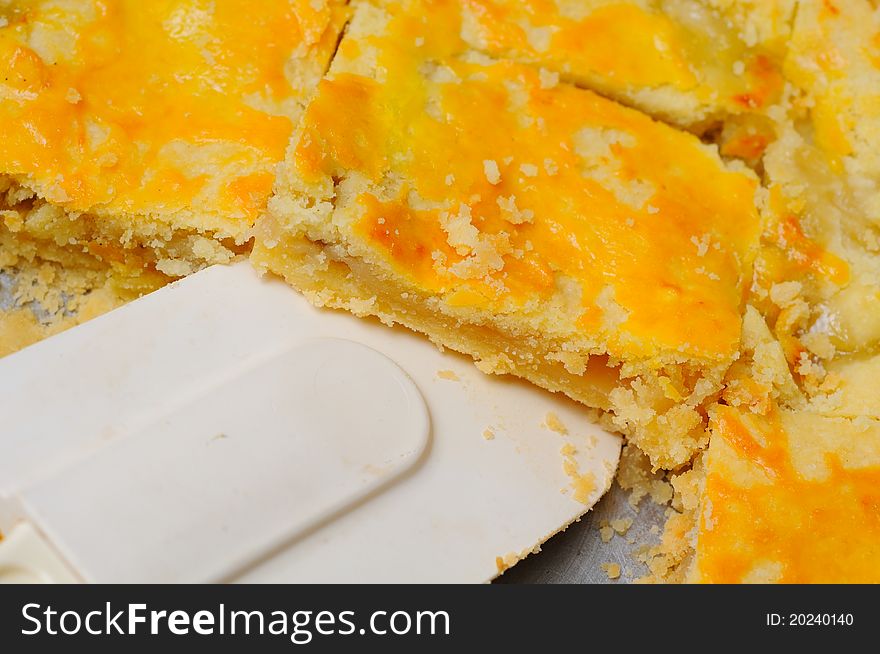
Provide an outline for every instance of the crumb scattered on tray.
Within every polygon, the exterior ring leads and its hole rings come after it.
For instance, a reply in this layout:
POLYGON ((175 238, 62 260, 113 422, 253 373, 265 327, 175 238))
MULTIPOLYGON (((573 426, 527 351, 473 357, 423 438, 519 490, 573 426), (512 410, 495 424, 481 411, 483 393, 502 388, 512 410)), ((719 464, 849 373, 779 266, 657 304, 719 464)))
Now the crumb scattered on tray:
POLYGON ((567 435, 569 432, 567 427, 560 419, 557 414, 551 411, 546 414, 544 425, 550 430, 563 435, 567 435))
POLYGON ((601 565, 602 570, 605 572, 609 579, 614 580, 618 579, 621 574, 621 566, 617 563, 612 562, 608 562, 601 565))
POLYGON ((632 518, 626 517, 612 520, 609 523, 612 529, 618 534, 622 536, 625 535, 630 528, 632 526, 633 522, 632 518))
POLYGON ((573 498, 578 501, 585 504, 589 504, 589 499, 596 487, 595 475, 588 471, 581 475, 575 456, 577 452, 576 448, 570 443, 566 443, 560 450, 563 457, 563 469, 565 473, 572 481, 573 498))

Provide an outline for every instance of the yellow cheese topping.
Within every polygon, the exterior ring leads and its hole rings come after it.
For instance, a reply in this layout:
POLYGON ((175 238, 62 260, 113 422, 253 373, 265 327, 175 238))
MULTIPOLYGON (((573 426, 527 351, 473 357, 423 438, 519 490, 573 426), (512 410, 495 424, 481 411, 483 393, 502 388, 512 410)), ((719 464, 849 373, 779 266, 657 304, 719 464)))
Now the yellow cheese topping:
POLYGON ((169 213, 191 207, 251 223, 271 192, 274 165, 281 160, 304 92, 290 65, 294 58, 326 45, 333 11, 326 2, 271 0, 255 4, 244 0, 205 1, 195 0, 96 0, 69 5, 39 0, 18 0, 0 9, 0 86, 0 173, 19 176, 51 201, 73 211, 100 209, 109 213, 169 213))
POLYGON ((715 416, 697 548, 697 579, 704 582, 736 583, 749 581, 795 583, 851 582, 880 583, 880 423, 870 419, 825 418, 818 415, 783 414, 777 409, 765 417, 741 413, 732 407, 721 406, 715 416))
POLYGON ((565 85, 534 68, 507 62, 488 63, 459 53, 458 26, 431 19, 428 29, 416 16, 402 14, 392 19, 383 36, 343 41, 333 74, 326 78, 306 112, 294 157, 297 174, 308 183, 331 177, 360 176, 390 192, 364 192, 359 195, 355 231, 386 264, 428 293, 439 295, 451 306, 515 313, 537 307, 575 282, 572 300, 578 329, 603 336, 613 356, 650 356, 672 349, 684 356, 728 357, 737 349, 743 281, 759 227, 753 200, 756 183, 752 175, 726 170, 713 150, 692 137, 590 92, 565 85), (374 57, 382 80, 347 71, 374 57))

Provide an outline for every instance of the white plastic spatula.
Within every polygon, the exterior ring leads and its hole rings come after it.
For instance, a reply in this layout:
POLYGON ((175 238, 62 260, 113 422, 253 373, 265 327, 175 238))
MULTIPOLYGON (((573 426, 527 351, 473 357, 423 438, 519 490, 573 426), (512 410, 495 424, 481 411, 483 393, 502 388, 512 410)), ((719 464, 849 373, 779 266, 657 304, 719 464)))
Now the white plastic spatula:
POLYGON ((247 581, 308 582, 482 582, 499 574, 497 560, 523 555, 584 513, 609 485, 619 458, 620 440, 588 422, 576 405, 523 383, 481 375, 467 359, 440 351, 418 335, 338 312, 316 310, 282 282, 260 279, 247 263, 213 267, 108 314, 0 361, 0 416, 0 578, 19 581, 172 582, 247 581), (586 504, 573 499, 560 451, 568 441, 575 447, 579 474, 593 475, 596 486, 586 504), (552 411, 570 433, 554 433, 543 424, 552 411))

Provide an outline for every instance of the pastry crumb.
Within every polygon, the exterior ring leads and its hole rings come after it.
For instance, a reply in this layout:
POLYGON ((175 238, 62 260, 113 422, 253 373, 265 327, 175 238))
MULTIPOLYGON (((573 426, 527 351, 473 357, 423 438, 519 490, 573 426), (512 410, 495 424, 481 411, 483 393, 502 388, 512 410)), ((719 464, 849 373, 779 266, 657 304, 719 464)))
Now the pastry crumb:
POLYGON ((625 535, 633 524, 632 518, 625 517, 611 520, 609 524, 614 531, 621 536, 625 535))
POLYGON ((618 563, 612 562, 608 562, 601 565, 601 569, 606 573, 607 577, 611 580, 615 580, 619 578, 621 574, 621 567, 618 563))
POLYGON ((497 556, 495 560, 498 573, 500 574, 511 568, 519 561, 521 557, 515 553, 510 552, 502 556, 497 556))
POLYGON ((499 184, 501 180, 501 174, 497 162, 494 160, 484 160, 483 163, 484 173, 487 180, 490 184, 495 185, 499 184))
POLYGON ((544 426, 550 430, 562 435, 567 435, 569 432, 567 427, 560 419, 556 413, 551 411, 546 414, 545 419, 544 426))
POLYGON ((589 471, 581 473, 575 457, 577 450, 571 443, 567 443, 559 450, 563 457, 563 470, 567 476, 571 479, 571 486, 573 494, 573 499, 584 504, 590 505, 589 498, 596 488, 596 483, 595 476, 589 471))

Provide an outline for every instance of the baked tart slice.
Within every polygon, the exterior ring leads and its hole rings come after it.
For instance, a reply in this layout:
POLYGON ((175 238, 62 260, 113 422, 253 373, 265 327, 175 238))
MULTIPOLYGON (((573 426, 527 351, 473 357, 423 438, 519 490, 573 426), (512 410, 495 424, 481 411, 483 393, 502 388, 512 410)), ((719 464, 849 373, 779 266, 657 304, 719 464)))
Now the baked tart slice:
POLYGON ((256 5, 245 1, 203 2, 195 0, 89 0, 67 4, 42 0, 13 0, 0 3, 0 191, 0 265, 5 268, 36 259, 89 268, 111 267, 120 278, 143 279, 147 288, 214 263, 227 262, 246 250, 249 230, 271 194, 274 174, 299 115, 332 56, 347 10, 337 0, 269 0, 256 5))
POLYGON ((737 356, 743 301, 761 228, 754 200, 758 179, 742 165, 725 165, 714 146, 595 93, 565 83, 538 67, 489 57, 463 47, 456 32, 442 29, 421 15, 362 3, 294 136, 266 217, 258 222, 252 259, 257 266, 281 275, 318 305, 344 308, 425 333, 438 345, 471 355, 486 372, 514 374, 610 413, 612 423, 648 454, 656 467, 673 468, 687 462, 706 442, 704 404, 720 390, 723 373, 737 356))

